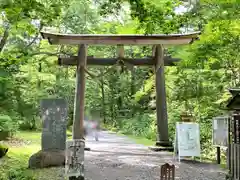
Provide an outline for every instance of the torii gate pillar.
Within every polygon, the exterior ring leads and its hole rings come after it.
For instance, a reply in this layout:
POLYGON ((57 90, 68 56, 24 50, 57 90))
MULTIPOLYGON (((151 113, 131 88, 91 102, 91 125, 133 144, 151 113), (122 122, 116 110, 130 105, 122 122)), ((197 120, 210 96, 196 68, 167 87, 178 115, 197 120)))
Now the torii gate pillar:
POLYGON ((166 91, 165 85, 164 64, 164 50, 162 45, 156 45, 155 56, 156 63, 155 68, 155 79, 156 99, 156 107, 157 127, 157 138, 156 147, 150 149, 157 151, 164 150, 171 150, 173 149, 172 144, 169 140, 168 129, 168 117, 167 112, 166 91))
POLYGON ((83 144, 83 146, 85 146, 84 139, 84 129, 83 125, 84 115, 84 111, 85 91, 85 83, 86 79, 85 76, 85 72, 87 56, 87 46, 84 44, 79 45, 77 64, 76 77, 76 85, 75 96, 74 111, 73 132, 73 142, 82 142, 77 146, 76 144, 71 158, 72 158, 74 162, 70 162, 74 164, 73 165, 77 170, 78 171, 74 173, 80 174, 80 176, 71 176, 70 175, 69 180, 84 180, 84 151, 79 150, 85 148, 80 146, 83 144))

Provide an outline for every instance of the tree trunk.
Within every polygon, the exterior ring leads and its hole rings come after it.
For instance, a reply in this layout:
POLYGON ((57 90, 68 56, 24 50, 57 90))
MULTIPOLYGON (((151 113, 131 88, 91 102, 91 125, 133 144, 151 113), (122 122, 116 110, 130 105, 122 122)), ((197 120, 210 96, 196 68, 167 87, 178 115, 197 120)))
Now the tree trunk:
MULTIPOLYGON (((135 94, 135 69, 133 66, 133 69, 131 71, 131 100, 135 94)), ((133 107, 131 107, 131 116, 134 117, 135 111, 133 107)))
MULTIPOLYGON (((42 63, 40 61, 38 64, 38 73, 40 74, 42 71, 42 63)), ((37 87, 40 88, 41 86, 41 80, 42 79, 38 78, 37 87)))
POLYGON ((9 27, 6 27, 6 28, 3 35, 1 40, 0 43, 0 51, 1 53, 6 43, 9 36, 9 27))
POLYGON ((101 86, 100 84, 101 88, 102 100, 102 113, 103 123, 106 124, 106 119, 105 114, 106 110, 105 105, 105 98, 104 83, 103 73, 101 70, 101 76, 102 74, 101 81, 101 86))

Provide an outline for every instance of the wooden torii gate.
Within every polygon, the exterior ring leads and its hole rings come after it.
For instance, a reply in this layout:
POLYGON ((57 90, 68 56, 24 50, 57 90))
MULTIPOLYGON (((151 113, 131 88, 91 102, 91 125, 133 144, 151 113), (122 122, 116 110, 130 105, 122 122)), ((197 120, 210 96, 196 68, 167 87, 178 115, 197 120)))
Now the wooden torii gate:
POLYGON ((196 32, 188 34, 159 35, 98 35, 76 34, 64 34, 41 32, 43 38, 48 40, 50 44, 75 45, 79 45, 78 55, 65 58, 59 58, 59 65, 77 65, 76 75, 77 73, 76 83, 75 106, 74 112, 73 135, 73 139, 82 139, 83 137, 84 102, 85 96, 85 71, 87 65, 114 65, 120 60, 122 62, 126 62, 136 66, 154 66, 156 75, 155 81, 156 85, 156 97, 157 131, 158 132, 156 145, 164 147, 172 147, 172 145, 169 141, 166 96, 165 83, 164 70, 164 66, 170 66, 179 60, 164 55, 163 45, 175 45, 188 44, 197 39, 200 32, 196 32), (87 55, 87 45, 114 45, 118 46, 118 58, 96 58, 87 55), (133 45, 137 46, 144 45, 152 46, 152 56, 144 58, 124 58, 124 45, 133 45))
POLYGON ((76 75, 77 74, 76 86, 75 111, 73 130, 73 139, 80 139, 83 137, 83 133, 84 103, 85 91, 85 70, 87 65, 114 65, 119 60, 138 66, 155 66, 156 72, 156 107, 157 113, 158 135, 158 140, 157 145, 164 146, 172 146, 169 142, 166 97, 165 85, 164 66, 170 66, 180 60, 165 56, 164 58, 163 45, 178 45, 190 43, 197 39, 200 32, 196 32, 188 34, 160 35, 102 35, 70 34, 64 34, 41 32, 42 37, 48 40, 50 44, 79 45, 78 55, 67 58, 59 58, 59 64, 64 65, 77 65, 76 75), (118 58, 95 58, 92 56, 87 56, 87 45, 118 45, 119 49, 118 58), (139 58, 124 58, 124 45, 148 45, 153 46, 153 57, 139 58))

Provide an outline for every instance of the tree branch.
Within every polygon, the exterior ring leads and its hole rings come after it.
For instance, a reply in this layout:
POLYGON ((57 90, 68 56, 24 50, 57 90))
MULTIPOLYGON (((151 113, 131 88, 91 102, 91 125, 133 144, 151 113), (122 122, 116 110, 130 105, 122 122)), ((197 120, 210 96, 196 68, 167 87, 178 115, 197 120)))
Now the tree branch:
POLYGON ((39 37, 39 33, 37 34, 36 35, 32 41, 27 45, 26 44, 25 48, 29 48, 37 39, 39 37))
MULTIPOLYGON (((34 52, 36 53, 26 54, 28 55, 24 54, 17 56, 17 58, 20 58, 24 56, 32 56, 30 57, 40 55, 55 56, 59 56, 60 54, 60 52, 53 53, 51 52, 34 52)), ((72 55, 70 54, 64 53, 64 55, 72 55)))
POLYGON ((100 75, 96 75, 90 72, 85 68, 86 69, 84 69, 87 74, 88 74, 91 79, 97 79, 98 83, 102 83, 106 85, 108 85, 104 82, 100 82, 102 81, 98 78, 102 76, 100 75))
POLYGON ((9 26, 7 26, 5 30, 2 38, 0 42, 0 51, 1 53, 6 43, 9 36, 9 26))
POLYGON ((58 56, 60 54, 58 53, 44 52, 38 52, 30 54, 27 56, 31 56, 42 55, 54 56, 58 56))
POLYGON ((34 38, 25 48, 29 48, 37 39, 39 37, 39 33, 42 29, 43 28, 43 24, 41 22, 40 25, 39 30, 34 38))

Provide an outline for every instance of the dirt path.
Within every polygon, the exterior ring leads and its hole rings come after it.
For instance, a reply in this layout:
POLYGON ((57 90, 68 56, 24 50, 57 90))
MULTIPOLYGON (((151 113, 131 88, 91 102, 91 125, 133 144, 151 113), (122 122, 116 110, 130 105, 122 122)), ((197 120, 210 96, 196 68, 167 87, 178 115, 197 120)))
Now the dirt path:
POLYGON ((136 144, 127 138, 123 136, 118 136, 118 135, 106 132, 100 132, 99 142, 94 141, 94 137, 88 136, 86 146, 91 148, 91 151, 85 153, 85 176, 87 180, 160 180, 160 166, 166 162, 173 163, 176 165, 176 179, 187 180, 224 180, 225 178, 224 172, 217 165, 202 163, 189 163, 183 162, 179 163, 173 160, 173 158, 171 154, 160 152, 150 152, 146 146, 136 144))

